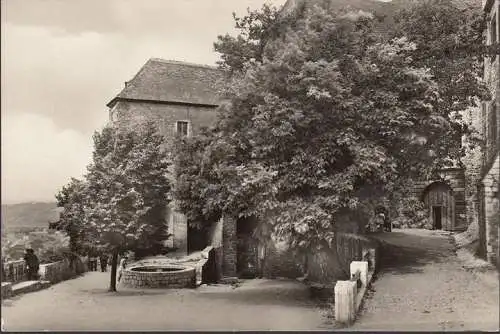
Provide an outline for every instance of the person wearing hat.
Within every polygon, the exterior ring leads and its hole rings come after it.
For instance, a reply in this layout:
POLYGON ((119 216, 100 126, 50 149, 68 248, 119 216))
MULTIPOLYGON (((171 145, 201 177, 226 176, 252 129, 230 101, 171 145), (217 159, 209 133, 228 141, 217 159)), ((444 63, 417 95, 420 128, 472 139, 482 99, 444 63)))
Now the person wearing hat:
POLYGON ((24 259, 27 266, 27 270, 28 280, 37 280, 38 278, 39 264, 39 260, 37 256, 35 254, 33 249, 32 248, 28 248, 25 252, 24 259))

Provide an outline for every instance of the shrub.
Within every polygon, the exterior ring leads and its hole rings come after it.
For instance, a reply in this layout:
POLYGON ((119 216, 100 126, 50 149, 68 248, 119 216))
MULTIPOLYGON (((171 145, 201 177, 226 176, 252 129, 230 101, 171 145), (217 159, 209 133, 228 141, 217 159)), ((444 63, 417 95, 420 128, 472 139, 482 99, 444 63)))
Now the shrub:
POLYGON ((397 217, 393 221, 394 227, 405 228, 421 228, 432 229, 432 224, 428 218, 428 213, 425 207, 424 203, 414 198, 406 198, 401 200, 398 206, 397 211, 397 217))

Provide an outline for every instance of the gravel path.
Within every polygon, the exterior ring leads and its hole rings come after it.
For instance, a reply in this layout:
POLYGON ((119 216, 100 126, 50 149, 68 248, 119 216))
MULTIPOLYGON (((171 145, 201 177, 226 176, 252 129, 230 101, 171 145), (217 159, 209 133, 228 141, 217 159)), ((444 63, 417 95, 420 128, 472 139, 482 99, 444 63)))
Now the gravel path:
POLYGON ((372 289, 364 303, 361 313, 352 330, 391 330, 396 331, 421 330, 425 331, 438 330, 499 330, 499 292, 498 273, 494 271, 483 272, 464 269, 454 252, 454 247, 450 234, 438 231, 420 230, 396 230, 392 233, 387 233, 380 236, 388 245, 383 260, 383 265, 377 279, 372 285, 372 289))
POLYGON ((82 277, 57 284, 46 290, 24 295, 14 300, 4 302, 2 306, 2 317, 5 322, 5 329, 10 331, 31 330, 77 330, 81 331, 100 330, 233 330, 304 330, 325 329, 321 312, 309 298, 307 289, 298 282, 282 280, 264 280, 260 279, 245 281, 238 289, 228 285, 212 286, 203 286, 197 289, 171 290, 141 290, 123 289, 115 294, 106 291, 109 273, 91 272, 82 277))

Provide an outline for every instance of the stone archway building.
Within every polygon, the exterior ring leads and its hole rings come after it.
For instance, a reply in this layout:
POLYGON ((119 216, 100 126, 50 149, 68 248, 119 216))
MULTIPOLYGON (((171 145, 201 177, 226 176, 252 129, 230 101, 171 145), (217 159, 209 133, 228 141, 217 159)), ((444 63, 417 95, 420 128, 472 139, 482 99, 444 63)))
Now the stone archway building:
POLYGON ((421 180, 416 182, 412 191, 412 196, 424 202, 428 212, 428 216, 434 228, 450 231, 463 231, 467 229, 465 193, 465 177, 463 168, 449 168, 440 171, 440 178, 425 180, 421 180), (441 219, 441 227, 435 227, 439 216, 441 219))

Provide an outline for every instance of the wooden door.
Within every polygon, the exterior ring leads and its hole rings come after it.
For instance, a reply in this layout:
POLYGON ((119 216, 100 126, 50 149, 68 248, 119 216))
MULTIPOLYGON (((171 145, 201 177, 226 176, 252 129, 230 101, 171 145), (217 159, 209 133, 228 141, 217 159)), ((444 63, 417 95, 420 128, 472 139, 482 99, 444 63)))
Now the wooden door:
POLYGON ((424 197, 424 201, 428 210, 428 215, 434 229, 453 230, 454 224, 454 200, 451 189, 448 185, 441 183, 437 183, 429 187, 424 197))

